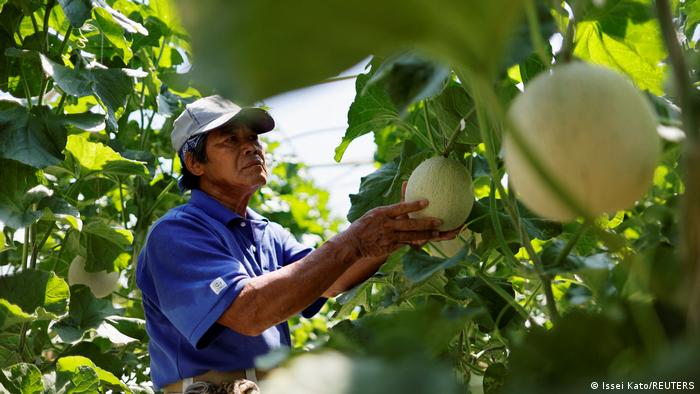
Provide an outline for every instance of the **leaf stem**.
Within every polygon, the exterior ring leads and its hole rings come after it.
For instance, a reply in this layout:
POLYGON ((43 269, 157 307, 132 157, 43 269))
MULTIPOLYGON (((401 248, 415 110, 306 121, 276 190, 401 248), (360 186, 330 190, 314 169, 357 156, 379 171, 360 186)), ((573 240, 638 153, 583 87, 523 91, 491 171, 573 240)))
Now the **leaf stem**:
POLYGON ((574 16, 570 16, 568 22, 566 31, 563 37, 563 41, 562 45, 561 50, 558 57, 559 62, 567 63, 572 60, 574 48, 575 31, 575 21, 574 16))
POLYGON ((568 241, 564 248, 560 252, 555 261, 554 266, 558 266, 568 255, 580 238, 585 232, 588 228, 591 222, 587 221, 584 221, 584 223, 578 228, 576 232, 568 241))
POLYGON ((38 251, 42 248, 50 236, 55 226, 55 223, 51 223, 51 224, 43 236, 39 243, 33 243, 33 247, 30 262, 30 269, 36 269, 36 263, 38 255, 38 251))
POLYGON ((59 48, 58 57, 59 55, 59 57, 63 55, 63 52, 71 35, 73 29, 73 25, 69 25, 64 36, 64 38, 59 48))
POLYGON ((439 153, 440 151, 435 143, 429 122, 428 111, 427 106, 428 108, 428 104, 427 100, 423 102, 423 115, 426 128, 430 142, 431 145, 433 149, 436 153, 439 153))
POLYGON ((21 267, 24 269, 28 268, 27 266, 27 262, 29 250, 29 245, 30 229, 27 227, 25 227, 24 240, 22 249, 21 262, 21 267))
POLYGON ((551 61, 547 55, 547 50, 540 33, 540 28, 539 21, 535 4, 533 0, 527 0, 526 5, 526 11, 530 34, 531 41, 540 60, 547 68, 551 67, 551 61))
POLYGON ((120 201, 121 213, 124 229, 128 229, 125 205, 123 190, 123 182, 121 176, 118 176, 119 189, 120 201))
POLYGON ((681 257, 687 273, 686 277, 691 292, 688 304, 688 329, 692 332, 700 331, 700 199, 696 196, 700 195, 700 131, 698 127, 698 113, 699 101, 696 91, 692 87, 687 64, 674 27, 670 3, 666 0, 656 0, 655 4, 663 39, 668 50, 669 58, 672 68, 678 95, 684 129, 687 138, 683 147, 682 166, 684 170, 683 180, 686 187, 681 206, 681 257))
POLYGON ((442 156, 447 156, 451 150, 456 140, 459 135, 459 133, 463 131, 461 124, 462 121, 466 122, 471 116, 475 113, 476 107, 472 107, 472 108, 460 121, 455 128, 443 152, 442 156))

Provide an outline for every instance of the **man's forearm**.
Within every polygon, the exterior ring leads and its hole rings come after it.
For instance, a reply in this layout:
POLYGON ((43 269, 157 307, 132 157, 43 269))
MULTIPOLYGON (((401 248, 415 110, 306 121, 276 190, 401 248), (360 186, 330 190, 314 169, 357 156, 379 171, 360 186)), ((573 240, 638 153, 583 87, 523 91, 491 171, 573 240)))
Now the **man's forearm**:
POLYGON ((363 282, 373 275, 386 260, 386 256, 381 257, 372 257, 359 259, 344 272, 330 287, 323 295, 326 297, 334 297, 352 288, 362 282, 363 282))
POLYGON ((245 335, 258 335, 266 329, 286 320, 301 311, 325 293, 358 258, 353 251, 340 237, 336 236, 302 259, 273 272, 251 279, 228 309, 223 313, 217 322, 245 335))

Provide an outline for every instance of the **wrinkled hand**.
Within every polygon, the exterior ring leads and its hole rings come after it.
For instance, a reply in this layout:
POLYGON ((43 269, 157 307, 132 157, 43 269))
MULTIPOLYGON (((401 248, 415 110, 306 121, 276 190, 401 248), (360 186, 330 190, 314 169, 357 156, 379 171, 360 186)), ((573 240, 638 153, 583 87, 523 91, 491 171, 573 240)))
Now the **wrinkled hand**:
POLYGON ((404 182, 402 189, 402 195, 401 202, 396 204, 374 208, 366 213, 352 224, 342 235, 346 243, 355 249, 358 258, 386 256, 406 244, 419 247, 429 241, 452 239, 459 233, 460 228, 442 233, 437 230, 442 222, 436 218, 418 218, 412 219, 408 217, 409 213, 424 209, 428 204, 428 200, 422 200, 410 202, 404 202, 406 183, 404 182))

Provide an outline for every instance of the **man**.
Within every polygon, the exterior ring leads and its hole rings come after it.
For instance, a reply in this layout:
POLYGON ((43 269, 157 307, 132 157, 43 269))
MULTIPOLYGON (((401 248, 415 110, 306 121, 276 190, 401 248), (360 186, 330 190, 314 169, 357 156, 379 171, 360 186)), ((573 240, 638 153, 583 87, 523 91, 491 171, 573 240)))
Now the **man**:
POLYGON ((256 380, 254 358, 280 346, 290 346, 290 334, 286 319, 299 313, 308 318, 318 312, 327 299, 348 289, 371 276, 393 251, 406 244, 421 244, 430 240, 454 238, 456 231, 439 233, 437 219, 409 219, 407 213, 425 208, 427 201, 406 202, 372 210, 316 250, 300 245, 289 232, 250 209, 248 203, 253 194, 267 182, 268 170, 263 147, 257 136, 274 129, 274 121, 263 109, 241 108, 218 96, 210 96, 191 103, 175 121, 171 141, 182 162, 181 187, 193 190, 190 202, 171 210, 153 225, 139 258, 136 276, 138 286, 142 291, 147 330, 150 337, 151 374, 155 385, 167 392, 183 392, 190 383, 198 381, 231 382, 240 379, 256 380))

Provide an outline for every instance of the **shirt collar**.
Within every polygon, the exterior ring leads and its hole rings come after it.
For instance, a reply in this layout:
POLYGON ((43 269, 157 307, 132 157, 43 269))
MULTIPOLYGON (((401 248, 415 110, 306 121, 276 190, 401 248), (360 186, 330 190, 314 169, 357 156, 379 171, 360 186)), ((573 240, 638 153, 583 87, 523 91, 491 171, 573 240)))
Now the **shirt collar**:
MULTIPOLYGON (((190 202, 218 221, 226 225, 234 220, 246 220, 237 213, 227 208, 217 200, 205 192, 198 189, 193 189, 190 202)), ((246 210, 247 219, 260 222, 267 224, 269 220, 256 212, 248 206, 246 210)))

